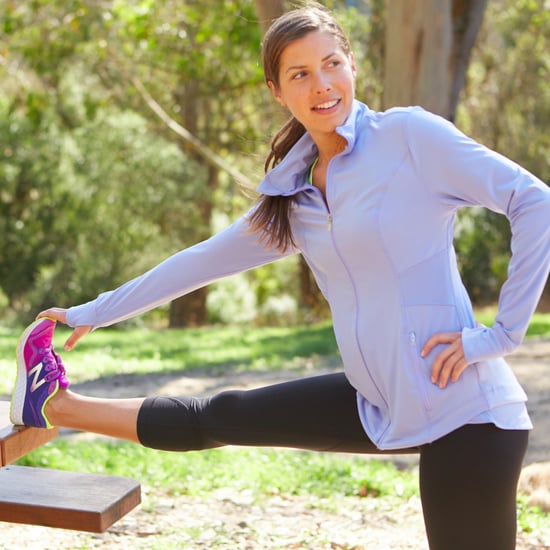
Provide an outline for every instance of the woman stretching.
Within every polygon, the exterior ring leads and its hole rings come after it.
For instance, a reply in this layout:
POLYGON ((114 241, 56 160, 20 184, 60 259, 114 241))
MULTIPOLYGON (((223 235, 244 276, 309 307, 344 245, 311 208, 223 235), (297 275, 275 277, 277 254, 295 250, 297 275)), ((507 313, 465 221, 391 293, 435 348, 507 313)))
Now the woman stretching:
POLYGON ((450 123, 417 107, 375 112, 354 98, 356 70, 349 41, 330 13, 316 5, 288 12, 272 24, 263 41, 264 78, 275 100, 288 109, 292 118, 273 139, 257 204, 224 231, 169 258, 146 273, 88 303, 66 309, 52 308, 42 312, 21 338, 18 355, 18 375, 12 403, 12 422, 40 427, 61 426, 123 438, 158 450, 189 451, 229 445, 280 446, 314 450, 362 453, 420 453, 420 491, 430 550, 513 550, 516 537, 516 489, 531 425, 525 406, 526 396, 503 357, 520 345, 548 277, 550 261, 550 190, 544 183, 514 163, 463 135, 450 123), (191 397, 154 397, 134 399, 101 399, 82 396, 70 391, 64 366, 50 344, 57 321, 74 328, 64 348, 69 351, 86 332, 133 317, 219 279, 297 253, 303 254, 329 304, 345 372, 313 377, 248 391, 228 391, 203 400, 191 397), (501 289, 498 314, 492 328, 476 325, 470 300, 460 278, 453 246, 453 223, 458 209, 470 206, 483 206, 507 216, 513 229, 509 277, 501 289))

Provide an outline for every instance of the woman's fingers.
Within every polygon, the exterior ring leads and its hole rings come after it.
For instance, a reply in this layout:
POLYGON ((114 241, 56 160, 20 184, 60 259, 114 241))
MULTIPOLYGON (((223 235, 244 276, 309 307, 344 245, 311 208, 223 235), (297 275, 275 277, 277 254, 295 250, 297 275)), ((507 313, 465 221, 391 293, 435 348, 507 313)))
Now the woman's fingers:
MULTIPOLYGON (((72 350, 78 341, 91 330, 92 326, 78 326, 73 331, 66 341, 64 347, 66 351, 72 350)), ((53 307, 41 312, 37 315, 37 319, 40 318, 47 317, 59 322, 66 324, 67 320, 66 316, 67 310, 63 308, 53 307)))
POLYGON ((439 333, 432 336, 426 343, 422 350, 421 355, 423 357, 427 356, 436 345, 443 344, 448 344, 436 357, 432 366, 431 379, 434 384, 438 384, 441 389, 445 388, 450 380, 453 382, 457 381, 468 365, 464 354, 460 332, 452 333, 439 333))
POLYGON ((56 321, 66 324, 66 312, 67 310, 63 308, 54 307, 43 311, 39 313, 36 317, 36 319, 47 317, 56 321))
POLYGON ((69 337, 66 341, 64 347, 65 350, 68 351, 72 350, 78 341, 91 330, 92 326, 77 326, 73 331, 69 337))

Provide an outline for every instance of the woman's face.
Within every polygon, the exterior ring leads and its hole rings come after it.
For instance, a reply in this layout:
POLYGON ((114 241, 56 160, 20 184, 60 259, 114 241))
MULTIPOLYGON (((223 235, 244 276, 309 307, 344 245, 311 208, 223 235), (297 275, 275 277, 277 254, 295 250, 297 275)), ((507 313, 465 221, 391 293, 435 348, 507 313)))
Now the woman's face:
POLYGON ((354 89, 356 70, 352 54, 345 54, 337 40, 330 32, 314 31, 289 44, 281 53, 278 88, 272 81, 268 83, 275 98, 280 104, 288 108, 294 117, 301 122, 314 139, 322 134, 333 133, 336 127, 342 124, 350 113, 354 97, 354 89))

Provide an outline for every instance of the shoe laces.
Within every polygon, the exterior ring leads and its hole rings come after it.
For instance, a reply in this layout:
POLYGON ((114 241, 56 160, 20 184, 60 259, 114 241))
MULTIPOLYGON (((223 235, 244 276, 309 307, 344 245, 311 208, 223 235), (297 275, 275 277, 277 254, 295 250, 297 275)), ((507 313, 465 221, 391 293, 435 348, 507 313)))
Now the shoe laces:
POLYGON ((60 378, 65 371, 63 367, 60 368, 52 348, 49 348, 40 348, 40 353, 42 357, 42 363, 44 368, 46 372, 44 379, 47 383, 60 378))
POLYGON ((60 387, 66 389, 70 386, 70 382, 66 375, 66 370, 64 366, 63 362, 60 356, 54 351, 52 346, 51 351, 56 363, 59 373, 59 379, 60 387))

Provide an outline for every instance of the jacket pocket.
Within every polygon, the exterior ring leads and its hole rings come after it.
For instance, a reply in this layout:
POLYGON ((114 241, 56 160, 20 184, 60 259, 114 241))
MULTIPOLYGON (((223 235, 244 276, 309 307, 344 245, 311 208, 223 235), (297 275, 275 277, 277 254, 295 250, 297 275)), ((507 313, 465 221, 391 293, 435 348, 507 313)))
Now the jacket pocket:
POLYGON ((423 347, 429 338, 437 333, 446 332, 459 332, 461 328, 455 306, 451 305, 416 305, 404 307, 404 342, 408 352, 407 356, 409 362, 408 369, 415 381, 425 409, 429 411, 433 409, 433 392, 439 390, 431 383, 431 371, 433 363, 438 354, 445 348, 446 344, 438 345, 423 359, 420 354, 423 347))

